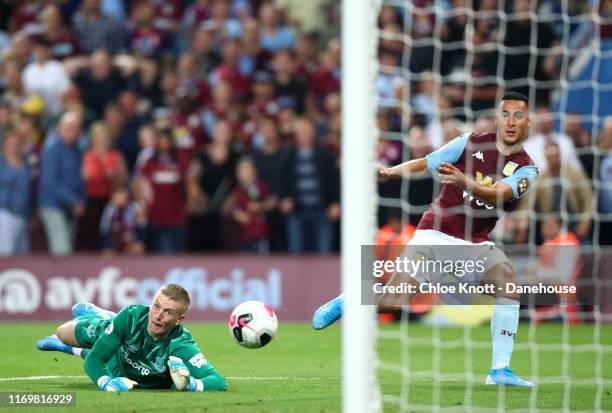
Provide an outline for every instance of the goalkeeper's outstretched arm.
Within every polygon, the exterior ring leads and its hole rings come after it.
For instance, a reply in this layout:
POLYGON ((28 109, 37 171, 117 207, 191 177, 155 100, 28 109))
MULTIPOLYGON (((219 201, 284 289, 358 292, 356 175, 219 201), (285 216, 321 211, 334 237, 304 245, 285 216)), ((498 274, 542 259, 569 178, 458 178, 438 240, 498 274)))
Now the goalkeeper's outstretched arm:
POLYGON ((138 383, 126 377, 109 377, 106 369, 106 365, 121 345, 126 324, 126 321, 129 307, 125 307, 113 320, 108 326, 103 335, 98 339, 85 359, 84 367, 87 374, 93 382, 97 384, 101 391, 128 391, 138 383))
POLYGON ((228 385, 226 379, 213 368, 209 368, 205 373, 196 373, 195 378, 201 380, 203 384, 203 391, 227 391, 228 385), (196 377, 200 375, 202 377, 196 377))

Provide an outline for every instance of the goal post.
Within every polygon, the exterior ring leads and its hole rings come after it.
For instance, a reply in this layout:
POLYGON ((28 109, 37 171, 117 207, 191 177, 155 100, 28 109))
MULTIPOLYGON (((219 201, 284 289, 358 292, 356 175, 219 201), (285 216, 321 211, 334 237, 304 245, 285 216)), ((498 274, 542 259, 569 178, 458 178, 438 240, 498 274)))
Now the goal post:
POLYGON ((374 238, 376 225, 376 184, 374 172, 376 135, 374 122, 376 103, 374 86, 377 64, 376 54, 377 38, 376 22, 379 7, 377 1, 342 0, 342 156, 341 203, 342 207, 341 252, 342 289, 345 295, 345 310, 342 322, 342 354, 343 412, 348 413, 375 412, 381 410, 375 371, 375 348, 376 332, 375 307, 361 305, 361 245, 371 244, 374 238))
MULTIPOLYGON (((608 243, 600 241, 610 223, 609 205, 603 210, 596 204, 610 194, 610 170, 601 165, 612 165, 612 153, 597 146, 612 118, 611 111, 602 103, 610 89, 611 50, 612 38, 602 39, 601 28, 612 26, 612 17, 602 0, 543 2, 528 1, 342 0, 342 217, 341 268, 345 307, 342 322, 342 408, 344 412, 380 412, 384 407, 394 411, 471 412, 508 411, 518 412, 603 411, 611 406, 605 395, 612 386, 612 379, 603 366, 612 359, 610 307, 601 301, 610 284, 603 263, 610 265, 608 243), (400 181, 394 188, 377 187, 373 166, 380 150, 380 162, 391 166, 427 154, 465 132, 495 132, 493 109, 504 92, 513 90, 527 93, 534 116, 532 136, 538 133, 568 141, 576 153, 560 152, 563 167, 579 163, 590 176, 595 203, 586 211, 570 210, 565 202, 556 213, 566 227, 584 215, 593 214, 593 237, 578 248, 592 264, 581 263, 586 289, 594 282, 593 304, 567 306, 562 300, 551 310, 523 305, 517 343, 513 346, 512 365, 519 375, 538 384, 531 389, 485 388, 485 380, 492 366, 490 324, 494 307, 477 305, 455 306, 433 305, 426 311, 407 308, 392 314, 394 322, 378 326, 375 306, 362 305, 362 246, 374 244, 379 206, 381 225, 400 215, 402 229, 423 214, 441 187, 439 181, 427 174, 400 181), (568 136, 571 124, 586 128, 587 135, 568 136), (520 33, 518 22, 529 21, 529 27, 520 33), (554 317, 556 324, 544 321, 554 317)), ((527 239, 517 236, 525 228, 506 213, 490 238, 506 252, 520 279, 528 283, 546 276, 537 266, 543 233, 535 237, 547 214, 528 206, 523 212, 529 229, 527 239)), ((565 178, 548 179, 547 183, 568 191, 572 184, 565 178)), ((546 155, 540 153, 541 166, 546 155)))

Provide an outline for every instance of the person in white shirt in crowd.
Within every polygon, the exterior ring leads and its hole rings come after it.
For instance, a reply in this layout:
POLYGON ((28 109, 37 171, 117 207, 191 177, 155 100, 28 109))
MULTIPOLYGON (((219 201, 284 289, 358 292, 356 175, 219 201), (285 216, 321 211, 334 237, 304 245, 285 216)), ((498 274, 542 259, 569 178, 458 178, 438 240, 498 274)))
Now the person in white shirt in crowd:
POLYGON ((45 36, 37 36, 35 39, 35 49, 34 47, 35 60, 27 65, 22 74, 22 79, 25 90, 30 93, 40 95, 45 100, 45 108, 44 115, 48 119, 59 113, 62 108, 62 98, 64 94, 68 89, 70 85, 70 79, 67 71, 62 63, 51 58, 51 42, 45 36))
POLYGON ((523 144, 524 148, 536 165, 541 171, 549 169, 545 150, 547 143, 552 142, 560 146, 561 160, 562 165, 568 165, 583 172, 583 167, 576 153, 576 150, 572 139, 565 134, 554 131, 554 118, 549 107, 541 104, 536 106, 535 112, 536 114, 536 120, 535 133, 530 136, 523 144))

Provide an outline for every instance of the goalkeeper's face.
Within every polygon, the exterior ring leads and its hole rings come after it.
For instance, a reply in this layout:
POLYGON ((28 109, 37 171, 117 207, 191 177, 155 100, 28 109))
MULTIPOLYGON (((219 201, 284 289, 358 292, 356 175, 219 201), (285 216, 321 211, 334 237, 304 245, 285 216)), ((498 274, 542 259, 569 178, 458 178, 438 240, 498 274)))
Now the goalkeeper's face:
POLYGON ((498 136, 502 138, 503 142, 508 145, 513 145, 522 141, 526 138, 529 132, 530 119, 526 102, 518 100, 503 100, 498 109, 496 117, 496 124, 498 136))
POLYGON ((185 304, 179 301, 174 300, 166 296, 159 291, 154 297, 151 305, 149 309, 149 319, 147 327, 147 330, 150 336, 157 340, 162 340, 177 326, 185 319, 185 304))

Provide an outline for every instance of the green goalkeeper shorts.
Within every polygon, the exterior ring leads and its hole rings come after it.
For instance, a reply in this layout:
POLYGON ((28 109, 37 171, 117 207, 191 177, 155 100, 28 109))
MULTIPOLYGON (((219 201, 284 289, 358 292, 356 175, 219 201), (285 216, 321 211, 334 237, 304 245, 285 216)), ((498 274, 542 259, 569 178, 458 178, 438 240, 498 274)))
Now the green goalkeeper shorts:
POLYGON ((112 322, 113 318, 106 318, 101 315, 82 315, 74 319, 77 323, 75 327, 75 337, 80 346, 87 349, 92 348, 96 341, 101 336, 108 325, 112 322))

